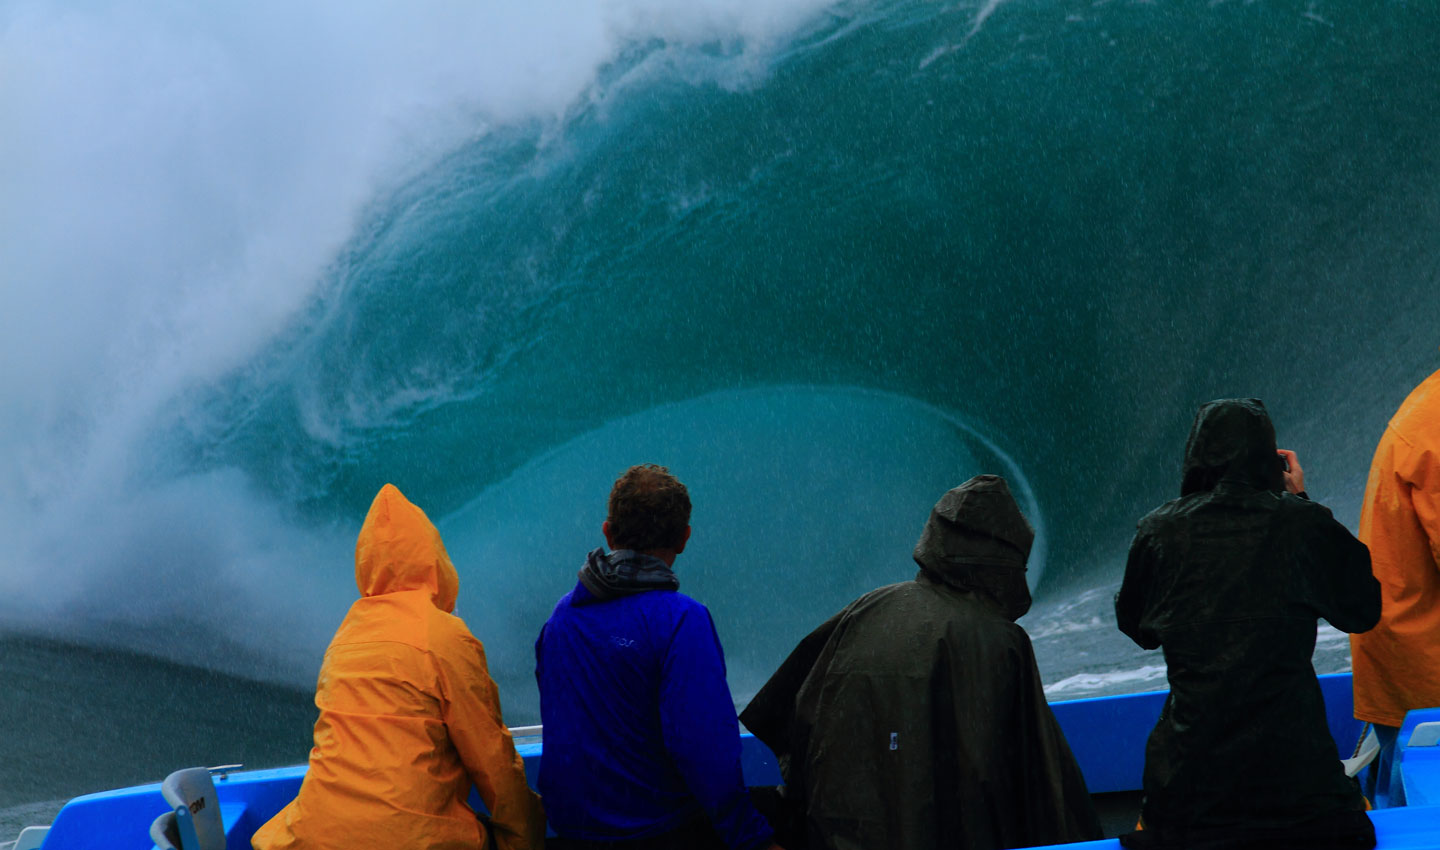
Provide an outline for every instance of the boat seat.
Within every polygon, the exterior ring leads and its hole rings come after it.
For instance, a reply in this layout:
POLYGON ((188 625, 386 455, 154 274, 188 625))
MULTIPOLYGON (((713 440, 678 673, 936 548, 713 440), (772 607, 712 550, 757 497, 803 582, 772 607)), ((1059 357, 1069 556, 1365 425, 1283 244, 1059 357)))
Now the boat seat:
POLYGON ((1440 745, 1440 721, 1428 721, 1418 724, 1413 730, 1406 746, 1411 747, 1432 747, 1440 745))
POLYGON ((188 768, 171 773, 161 784, 161 795, 173 810, 160 814, 151 825, 150 836, 158 850, 226 850, 226 837, 218 797, 209 771, 204 768, 188 768))
POLYGON ((1397 742, 1398 771, 1403 789, 1406 806, 1440 806, 1440 708, 1413 710, 1408 713, 1397 742))

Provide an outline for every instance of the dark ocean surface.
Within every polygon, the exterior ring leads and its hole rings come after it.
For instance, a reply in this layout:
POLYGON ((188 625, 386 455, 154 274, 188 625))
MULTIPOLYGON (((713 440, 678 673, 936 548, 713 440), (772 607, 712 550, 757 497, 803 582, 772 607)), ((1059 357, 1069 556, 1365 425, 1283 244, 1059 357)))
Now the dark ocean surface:
POLYGON ((105 651, 16 635, 0 635, 0 730, 0 842, 12 840, 23 826, 49 823, 58 802, 80 794, 160 780, 180 766, 240 764, 255 768, 302 763, 307 759, 316 712, 311 692, 276 684, 262 683, 121 651, 105 651))
MULTIPOLYGON (((364 76, 406 46, 435 63, 462 48, 427 29, 409 41, 362 17, 332 34, 324 6, 276 40, 258 22, 93 8, 61 20, 28 3, 0 12, 0 54, 29 69, 79 44, 101 58, 127 55, 115 31, 147 44, 161 95, 77 129, 84 82, 52 73, 42 95, 0 80, 0 102, 79 143, 17 133, 0 154, 29 164, 35 209, 0 201, 0 246, 16 288, 0 354, 23 365, 0 382, 0 523, 14 545, 0 565, 0 623, 20 635, 0 642, 0 809, 146 780, 197 763, 304 761, 313 715, 308 693, 325 644, 353 597, 353 540, 373 493, 392 481, 437 521, 463 579, 458 611, 484 643, 512 725, 536 721, 531 642, 598 536, 609 484, 629 463, 663 462, 692 486, 694 540, 677 565, 682 585, 715 613, 737 702, 749 697, 801 636, 865 589, 912 577, 911 548, 935 499, 976 472, 1004 473, 1040 534, 1031 572, 1038 604, 1026 619, 1053 699, 1164 686, 1163 661, 1115 633, 1110 605, 1136 518, 1178 492, 1181 452, 1193 410, 1211 397, 1260 396, 1305 467, 1309 492, 1353 527, 1374 442, 1408 389, 1440 365, 1440 8, 1425 2, 1001 2, 813 4, 792 14, 633 16, 562 97, 533 81, 560 70, 589 42, 545 42, 547 22, 517 28, 515 53, 549 57, 539 75, 450 76, 407 93, 364 76), (391 156, 345 171, 375 140, 344 120, 372 107, 391 156), (353 66, 304 59, 355 42, 353 66), (259 128, 228 124, 229 113, 261 116, 259 128)), ((1323 627, 1316 666, 1348 670, 1346 641, 1323 627)))

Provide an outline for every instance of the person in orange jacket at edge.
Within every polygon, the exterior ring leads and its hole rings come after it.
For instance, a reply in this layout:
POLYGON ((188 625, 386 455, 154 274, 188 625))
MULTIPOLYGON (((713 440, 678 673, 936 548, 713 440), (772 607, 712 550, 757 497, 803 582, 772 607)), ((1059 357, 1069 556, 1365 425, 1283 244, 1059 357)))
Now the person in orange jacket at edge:
POLYGON ((1403 786, 1393 782, 1396 736, 1408 710, 1440 706, 1440 589, 1440 433, 1440 372, 1435 372, 1413 390, 1389 422, 1374 455, 1359 521, 1358 537, 1370 547, 1374 573, 1382 588, 1382 616, 1374 630, 1351 637, 1355 718, 1371 723, 1382 745, 1381 754, 1370 770, 1367 792, 1382 806, 1404 805, 1403 786))
POLYGON ((466 802, 473 783, 490 812, 494 846, 503 850, 543 848, 546 820, 538 797, 527 785, 523 766, 502 718, 496 687, 488 672, 483 648, 453 611, 459 580, 434 524, 393 485, 386 484, 374 500, 356 543, 356 579, 362 597, 353 604, 324 655, 315 698, 320 712, 306 774, 297 798, 254 833, 254 850, 291 848, 476 850, 487 846, 485 827, 466 802))

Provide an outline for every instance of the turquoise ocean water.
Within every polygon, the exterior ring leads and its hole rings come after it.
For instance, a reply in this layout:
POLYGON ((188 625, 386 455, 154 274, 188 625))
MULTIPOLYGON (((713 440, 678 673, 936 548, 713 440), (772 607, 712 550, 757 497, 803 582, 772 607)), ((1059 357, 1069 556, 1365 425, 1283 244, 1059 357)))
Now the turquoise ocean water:
MULTIPOLYGON (((25 3, 0 13, 0 58, 0 102, 35 120, 1 146, 19 188, 0 209, 16 309, 6 322, 4 531, 15 543, 0 569, 0 621, 13 630, 123 649, 304 688, 350 599, 353 539, 373 492, 390 480, 437 520, 463 577, 459 610, 486 647, 512 723, 536 720, 531 641, 598 535, 608 484, 631 462, 663 462, 692 486, 694 540, 678 564, 683 588, 712 607, 738 700, 755 690, 798 638, 858 593, 914 574, 908 554, 936 497, 979 471, 1006 474, 1041 535, 1031 570, 1038 603, 1027 624, 1055 698, 1163 685, 1161 662, 1115 636, 1107 611, 1135 519, 1178 490, 1180 452, 1194 407, 1215 396, 1261 396, 1305 466, 1310 491, 1353 527, 1373 443, 1404 393, 1440 361, 1440 10, 1421 2, 992 2, 813 4, 784 13, 714 1, 683 12, 637 2, 598 30, 514 12, 439 22, 328 19, 321 4, 284 31, 229 11, 142 13, 97 5, 63 17, 25 3), (164 80, 160 93, 64 113, 92 95, 43 55, 125 56, 115 29, 160 57, 114 85, 164 80), (473 55, 461 36, 473 30, 491 52, 473 55)), ((1345 641, 1322 629, 1318 665, 1346 669, 1345 641)))

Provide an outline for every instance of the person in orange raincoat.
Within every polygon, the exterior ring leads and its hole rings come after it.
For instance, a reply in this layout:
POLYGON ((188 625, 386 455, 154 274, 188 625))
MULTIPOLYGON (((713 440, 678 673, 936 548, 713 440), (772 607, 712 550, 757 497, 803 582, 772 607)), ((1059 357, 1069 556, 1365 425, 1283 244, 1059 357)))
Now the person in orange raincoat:
POLYGON ((1407 710, 1440 705, 1440 549, 1440 374, 1438 370, 1413 390, 1390 421, 1376 451, 1370 471, 1359 523, 1359 538, 1370 547, 1374 574, 1382 585, 1383 615, 1374 630, 1351 636, 1355 717, 1373 724, 1383 745, 1379 763, 1370 773, 1380 784, 1370 790, 1389 795, 1388 805, 1403 804, 1398 787, 1387 787, 1396 735, 1407 710))
POLYGON ((307 772, 297 798, 253 835, 254 850, 282 850, 289 848, 478 850, 486 845, 486 830, 466 802, 472 783, 491 812, 494 846, 502 850, 543 848, 545 821, 539 798, 527 785, 523 767, 501 715, 496 686, 488 673, 483 647, 453 611, 459 579, 433 523, 389 483, 375 497, 356 544, 356 579, 362 597, 352 605, 326 652, 317 683, 316 704, 320 710, 307 772))

